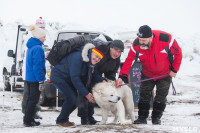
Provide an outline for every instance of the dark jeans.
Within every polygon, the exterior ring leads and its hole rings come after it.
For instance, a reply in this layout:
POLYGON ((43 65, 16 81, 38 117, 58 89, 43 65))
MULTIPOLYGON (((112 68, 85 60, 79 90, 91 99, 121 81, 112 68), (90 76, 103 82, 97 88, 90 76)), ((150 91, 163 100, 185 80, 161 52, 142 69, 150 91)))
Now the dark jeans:
POLYGON ((38 103, 40 95, 39 87, 39 83, 37 82, 28 82, 27 80, 27 87, 28 93, 27 104, 25 109, 24 122, 30 122, 34 120, 35 110, 36 104, 38 103))
POLYGON ((80 95, 79 94, 78 101, 78 116, 82 118, 91 118, 93 116, 94 112, 94 104, 89 102, 86 98, 87 97, 84 97, 80 95))
POLYGON ((53 83, 63 95, 64 97, 64 103, 63 103, 61 111, 59 116, 58 116, 56 121, 60 123, 64 123, 68 121, 69 121, 69 115, 76 109, 77 105, 76 103, 77 99, 77 92, 75 88, 73 87, 72 83, 68 82, 64 79, 61 77, 56 77, 56 80, 52 81, 53 83))
MULTIPOLYGON (((25 114, 26 104, 27 106, 28 92, 28 88, 27 81, 24 81, 24 87, 23 98, 21 106, 22 106, 22 113, 25 114)), ((36 107, 34 111, 37 112, 41 110, 41 108, 39 102, 36 104, 36 107)))
MULTIPOLYGON (((166 98, 168 94, 171 81, 170 77, 169 76, 162 79, 159 79, 155 81, 153 80, 146 81, 141 83, 140 92, 140 97, 139 102, 142 103, 150 103, 151 98, 152 94, 152 91, 156 85, 156 95, 154 101, 154 103, 159 103, 166 104, 167 98, 166 98)), ((142 74, 141 79, 141 80, 149 78, 147 77, 146 76, 142 74)))

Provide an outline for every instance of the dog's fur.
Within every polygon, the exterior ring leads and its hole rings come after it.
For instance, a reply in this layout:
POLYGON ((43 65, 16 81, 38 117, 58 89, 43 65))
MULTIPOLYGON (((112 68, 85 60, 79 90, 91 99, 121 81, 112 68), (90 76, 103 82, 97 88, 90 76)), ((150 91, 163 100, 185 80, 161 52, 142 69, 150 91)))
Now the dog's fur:
POLYGON ((127 86, 122 86, 121 88, 117 88, 114 86, 114 82, 102 82, 104 83, 99 83, 94 86, 92 91, 96 102, 102 110, 102 119, 100 123, 97 124, 106 124, 106 123, 108 116, 108 111, 110 111, 114 114, 115 118, 113 121, 113 123, 117 123, 119 118, 119 120, 121 125, 123 125, 127 124, 125 121, 125 116, 127 117, 128 113, 130 115, 132 123, 134 122, 134 105, 132 93, 131 89, 127 86))

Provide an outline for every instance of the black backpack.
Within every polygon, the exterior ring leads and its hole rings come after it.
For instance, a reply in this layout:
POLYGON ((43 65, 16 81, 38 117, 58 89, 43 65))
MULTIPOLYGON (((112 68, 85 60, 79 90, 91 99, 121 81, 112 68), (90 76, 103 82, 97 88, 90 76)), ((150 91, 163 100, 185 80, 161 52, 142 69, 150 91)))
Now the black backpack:
POLYGON ((72 52, 79 50, 80 50, 80 47, 86 44, 87 40, 82 36, 76 36, 78 37, 71 38, 67 40, 61 42, 55 43, 50 51, 49 55, 48 55, 47 59, 51 65, 55 66, 56 65, 67 55, 72 52))

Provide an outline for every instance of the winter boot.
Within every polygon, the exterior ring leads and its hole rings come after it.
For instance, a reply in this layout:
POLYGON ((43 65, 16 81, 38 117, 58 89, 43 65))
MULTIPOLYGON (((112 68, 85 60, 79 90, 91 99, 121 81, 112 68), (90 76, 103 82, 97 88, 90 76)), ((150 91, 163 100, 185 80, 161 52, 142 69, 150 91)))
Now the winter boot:
POLYGON ((139 103, 138 106, 139 111, 138 112, 138 119, 134 121, 134 124, 147 124, 147 118, 149 114, 149 112, 150 104, 148 103, 139 103))
POLYGON ((138 119, 134 121, 134 124, 147 124, 147 119, 143 117, 138 117, 138 119))
POLYGON ((159 103, 155 103, 153 104, 152 119, 152 124, 159 125, 161 124, 161 122, 160 118, 162 117, 164 109, 165 109, 166 105, 167 104, 159 103))
POLYGON ((38 122, 33 119, 30 121, 25 121, 25 119, 23 125, 26 127, 39 126, 40 124, 40 122, 38 122))
POLYGON ((100 121, 95 120, 94 117, 89 117, 88 120, 88 124, 90 125, 94 125, 98 122, 100 121))

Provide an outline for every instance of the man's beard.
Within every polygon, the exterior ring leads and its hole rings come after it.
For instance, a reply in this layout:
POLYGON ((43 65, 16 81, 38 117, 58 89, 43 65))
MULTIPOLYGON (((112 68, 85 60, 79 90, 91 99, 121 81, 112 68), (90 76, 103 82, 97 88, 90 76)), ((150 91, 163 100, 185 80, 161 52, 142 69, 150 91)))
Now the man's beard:
POLYGON ((144 50, 145 50, 149 49, 150 45, 150 41, 148 44, 140 44, 140 48, 144 50))

